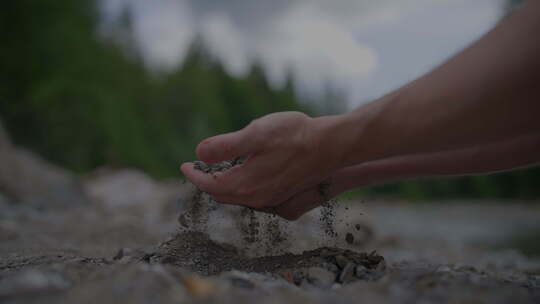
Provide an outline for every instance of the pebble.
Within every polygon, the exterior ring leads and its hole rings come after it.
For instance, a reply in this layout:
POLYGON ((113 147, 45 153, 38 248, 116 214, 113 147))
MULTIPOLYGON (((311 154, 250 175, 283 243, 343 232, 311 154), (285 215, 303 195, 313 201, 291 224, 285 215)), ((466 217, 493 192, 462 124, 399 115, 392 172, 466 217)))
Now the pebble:
POLYGON ((242 288, 247 289, 252 289, 256 286, 250 281, 242 278, 234 277, 230 279, 231 283, 233 286, 242 288))
POLYGON ((310 283, 318 287, 323 288, 328 288, 332 286, 334 284, 336 277, 335 273, 320 267, 312 267, 308 269, 307 274, 307 278, 310 283))
POLYGON ((347 233, 346 236, 346 242, 349 244, 353 244, 354 241, 354 237, 352 233, 347 233))
POLYGON ((357 265, 355 268, 355 275, 357 279, 368 281, 376 281, 380 279, 384 276, 384 272, 382 271, 375 270, 371 270, 361 265, 357 265))
POLYGON ((329 263, 323 263, 321 266, 326 269, 334 273, 338 273, 339 272, 339 268, 335 264, 329 263))
POLYGON ((445 265, 443 266, 441 266, 437 268, 437 272, 450 272, 451 270, 451 268, 445 265))
POLYGON ((190 276, 183 279, 183 284, 187 291, 191 294, 198 297, 206 297, 211 295, 216 291, 216 286, 210 281, 206 279, 203 279, 197 276, 190 276))
POLYGON ((113 260, 120 260, 126 256, 129 256, 132 252, 132 250, 128 248, 120 248, 116 255, 113 258, 113 260))
POLYGON ((301 284, 305 277, 303 272, 299 271, 295 271, 293 275, 293 280, 294 284, 299 285, 301 284))
POLYGON ((284 271, 280 273, 280 275, 283 279, 292 284, 294 284, 294 275, 292 271, 284 271))
POLYGON ((339 282, 343 283, 344 284, 352 282, 354 279, 355 265, 352 263, 348 263, 344 268, 341 273, 339 277, 339 282))
POLYGON ((365 266, 361 265, 357 265, 355 269, 355 274, 358 278, 363 279, 365 275, 368 271, 368 270, 365 266))
POLYGON ((342 270, 349 262, 349 260, 345 257, 343 255, 339 255, 335 257, 336 263, 342 270))

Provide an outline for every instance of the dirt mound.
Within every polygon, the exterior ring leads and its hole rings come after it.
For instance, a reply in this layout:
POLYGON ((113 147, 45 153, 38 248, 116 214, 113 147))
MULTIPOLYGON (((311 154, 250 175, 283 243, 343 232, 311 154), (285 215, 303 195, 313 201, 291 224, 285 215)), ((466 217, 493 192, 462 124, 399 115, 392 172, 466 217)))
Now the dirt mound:
POLYGON ((375 252, 369 253, 359 253, 343 249, 326 247, 304 252, 298 255, 288 253, 280 255, 251 258, 242 255, 238 249, 231 245, 218 243, 210 239, 206 234, 199 232, 181 232, 170 240, 160 245, 159 250, 149 259, 153 262, 167 264, 189 269, 203 275, 215 275, 227 271, 235 270, 250 272, 278 274, 284 276, 300 285, 304 279, 344 283, 348 283, 359 280, 376 280, 382 277, 386 269, 386 264, 384 258, 375 252))

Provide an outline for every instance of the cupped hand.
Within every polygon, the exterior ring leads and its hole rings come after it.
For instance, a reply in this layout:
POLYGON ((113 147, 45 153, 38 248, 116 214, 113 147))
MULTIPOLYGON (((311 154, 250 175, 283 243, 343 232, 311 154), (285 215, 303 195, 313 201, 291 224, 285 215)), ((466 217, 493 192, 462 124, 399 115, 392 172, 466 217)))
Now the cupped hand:
POLYGON ((339 145, 332 145, 332 118, 312 118, 300 112, 282 112, 268 115, 254 121, 240 131, 215 136, 202 141, 198 146, 196 152, 199 159, 208 163, 218 162, 243 156, 248 157, 245 162, 226 171, 210 175, 194 169, 192 163, 186 163, 181 166, 181 170, 190 181, 219 202, 242 205, 258 209, 278 206, 296 194, 325 179, 341 166, 342 154, 339 145))
POLYGON ((344 192, 357 188, 379 183, 385 181, 386 175, 377 176, 377 165, 373 166, 372 164, 367 163, 346 167, 335 172, 328 178, 321 183, 313 185, 305 190, 298 193, 293 196, 287 201, 272 209, 272 213, 289 220, 296 220, 309 211, 318 207, 333 198, 344 192))
POLYGON ((339 184, 332 184, 330 179, 319 184, 313 186, 292 196, 289 200, 273 208, 271 212, 287 220, 294 221, 298 219, 306 213, 320 206, 324 203, 336 196, 345 191, 339 184), (322 186, 326 184, 328 186, 322 186))

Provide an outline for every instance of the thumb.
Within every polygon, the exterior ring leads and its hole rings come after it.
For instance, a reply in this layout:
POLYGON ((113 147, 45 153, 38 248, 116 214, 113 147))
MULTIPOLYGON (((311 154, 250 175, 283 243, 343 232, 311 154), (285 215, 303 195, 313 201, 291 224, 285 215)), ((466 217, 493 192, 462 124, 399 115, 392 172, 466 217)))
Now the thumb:
POLYGON ((247 156, 253 152, 255 146, 253 143, 253 138, 248 138, 246 128, 238 131, 219 135, 208 138, 204 140, 197 146, 196 153, 198 158, 204 162, 213 163, 231 159, 242 156, 247 156))

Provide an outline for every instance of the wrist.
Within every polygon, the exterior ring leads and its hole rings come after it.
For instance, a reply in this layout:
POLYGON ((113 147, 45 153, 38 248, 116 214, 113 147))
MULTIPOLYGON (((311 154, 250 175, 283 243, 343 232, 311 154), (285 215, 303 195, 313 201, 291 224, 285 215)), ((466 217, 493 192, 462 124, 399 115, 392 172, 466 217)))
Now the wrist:
POLYGON ((369 162, 344 168, 334 173, 331 178, 334 185, 335 183, 336 191, 340 193, 354 189, 369 186, 381 184, 392 180, 392 177, 384 171, 384 169, 377 165, 377 162, 369 162))
POLYGON ((335 165, 333 169, 340 169, 360 164, 377 158, 377 145, 384 143, 378 138, 371 138, 373 133, 368 129, 375 115, 373 110, 373 106, 369 104, 355 111, 339 115, 326 116, 315 118, 316 127, 320 140, 320 145, 330 151, 326 156, 332 159, 335 165))
POLYGON ((331 170, 338 170, 348 166, 348 159, 350 156, 351 148, 354 143, 355 136, 356 138, 354 121, 346 114, 340 115, 333 115, 317 117, 313 119, 315 132, 317 134, 319 151, 324 159, 324 161, 331 165, 331 170))
POLYGON ((343 134, 348 134, 348 143, 346 155, 343 161, 344 166, 350 166, 374 161, 385 158, 396 156, 404 153, 407 148, 407 132, 408 118, 403 116, 403 109, 407 108, 406 86, 405 87, 382 97, 360 107, 355 110, 345 114, 340 119, 340 123, 343 134))

